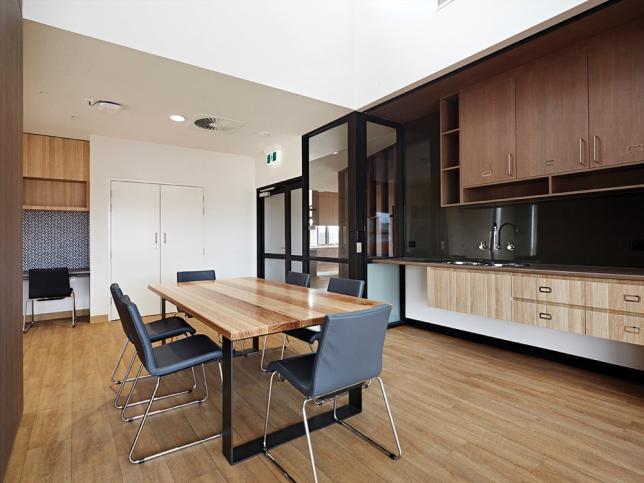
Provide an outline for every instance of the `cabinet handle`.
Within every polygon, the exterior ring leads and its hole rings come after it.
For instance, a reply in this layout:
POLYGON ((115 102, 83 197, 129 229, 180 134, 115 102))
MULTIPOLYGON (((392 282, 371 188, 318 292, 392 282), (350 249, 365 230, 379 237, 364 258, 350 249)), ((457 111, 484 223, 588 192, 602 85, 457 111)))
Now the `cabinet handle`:
POLYGON ((552 318, 551 314, 547 313, 540 312, 539 314, 539 318, 545 320, 551 320, 552 318))
POLYGON ((640 328, 636 326, 624 326, 624 332, 626 332, 636 334, 640 334, 640 328))
POLYGON ((167 234, 165 231, 163 235, 164 243, 165 244, 167 244, 167 234))
POLYGON ((579 164, 583 166, 585 166, 584 147, 584 140, 583 138, 579 138, 579 164))
POLYGON ((542 293, 550 293, 552 292, 552 288, 547 286, 539 286, 538 290, 542 293))
POLYGON ((492 171, 490 170, 486 171, 482 171, 481 176, 484 177, 488 177, 492 175, 492 171))
POLYGON ((507 157, 508 163, 508 175, 511 176, 512 176, 512 159, 513 161, 512 153, 508 153, 507 157))
POLYGON ((623 297, 624 301, 628 302, 632 302, 639 303, 641 299, 639 295, 624 295, 623 297))
POLYGON ((547 167, 554 166, 555 162, 555 160, 553 159, 549 160, 544 161, 544 165, 547 167))
POLYGON ((158 234, 159 233, 155 232, 154 237, 154 244, 155 248, 157 247, 158 243, 158 234))
POLYGON ((593 161, 598 164, 600 164, 599 158, 598 155, 598 148, 599 140, 600 142, 599 136, 594 135, 593 138, 593 161))

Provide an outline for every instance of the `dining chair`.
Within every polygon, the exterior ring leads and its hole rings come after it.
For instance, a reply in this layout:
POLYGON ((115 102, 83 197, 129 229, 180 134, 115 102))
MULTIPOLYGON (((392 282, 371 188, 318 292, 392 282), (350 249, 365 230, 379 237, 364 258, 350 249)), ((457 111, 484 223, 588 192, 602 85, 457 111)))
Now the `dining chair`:
POLYGON ((384 342, 391 306, 387 305, 380 305, 363 311, 327 315, 322 330, 318 349, 316 353, 295 356, 271 362, 267 369, 272 373, 270 378, 264 428, 263 449, 266 456, 282 471, 288 474, 281 465, 268 451, 267 441, 273 381, 276 374, 288 382, 303 395, 302 413, 314 482, 318 481, 312 444, 307 415, 307 405, 312 402, 317 406, 333 401, 333 416, 336 423, 350 430, 394 460, 402 456, 402 451, 381 376, 384 342), (353 389, 368 387, 373 378, 378 380, 395 442, 397 447, 397 453, 392 452, 338 416, 337 411, 337 398, 353 389))
MULTIPOLYGON (((146 331, 152 342, 164 342, 169 339, 183 335, 193 335, 196 331, 182 317, 168 317, 145 324, 146 331)), ((111 375, 111 382, 114 384, 122 384, 133 381, 133 378, 129 378, 129 371, 128 369, 122 379, 117 379, 116 374, 121 364, 128 346, 132 341, 132 335, 127 333, 124 323, 120 300, 123 295, 121 288, 117 283, 113 283, 110 287, 110 292, 121 321, 122 326, 126 336, 125 340, 111 375)), ((119 402, 120 390, 115 403, 118 408, 122 407, 119 402)), ((134 353, 129 364, 130 368, 134 363, 136 353, 134 353)))
POLYGON ((199 444, 223 436, 221 432, 213 434, 158 452, 135 458, 134 453, 143 429, 149 416, 160 414, 175 409, 205 402, 209 396, 205 364, 214 361, 220 362, 223 356, 221 348, 206 335, 200 334, 173 341, 166 344, 153 347, 152 343, 137 307, 127 296, 123 296, 121 300, 123 304, 126 332, 131 334, 137 354, 141 362, 131 388, 121 412, 121 418, 127 422, 142 419, 133 441, 128 456, 130 462, 137 464, 199 444), (204 389, 204 396, 175 406, 151 411, 152 404, 160 399, 156 395, 162 378, 187 369, 191 369, 194 377, 194 370, 196 366, 201 366, 203 375, 204 389), (146 400, 147 404, 143 414, 130 417, 126 417, 126 412, 131 406, 130 401, 141 376, 143 368, 156 380, 151 396, 146 400))
MULTIPOLYGON (((335 293, 357 297, 362 297, 364 293, 365 282, 361 280, 347 279, 345 278, 331 277, 327 288, 327 292, 335 293)), ((285 332, 280 359, 283 358, 285 348, 288 337, 293 337, 307 343, 313 352, 313 344, 319 341, 321 334, 321 325, 316 326, 294 329, 285 332)), ((261 366, 264 372, 269 372, 263 367, 263 361, 261 366)))
MULTIPOLYGON (((311 278, 310 274, 291 271, 289 271, 286 276, 285 281, 288 284, 309 288, 311 278)), ((260 369, 264 372, 269 372, 264 366, 264 361, 266 349, 267 336, 263 336, 263 346, 260 364, 260 369)), ((292 331, 289 331, 283 334, 283 341, 280 359, 283 359, 287 338, 287 334, 290 335, 300 328, 292 331)), ((299 338, 297 334, 292 336, 299 338)))
POLYGON ((216 275, 215 270, 199 270, 195 271, 177 271, 177 281, 178 283, 199 281, 216 280, 216 275))
POLYGON ((28 283, 28 298, 25 304, 23 315, 23 323, 22 330, 25 334, 29 329, 35 325, 35 301, 39 302, 61 300, 67 298, 71 298, 72 304, 72 327, 74 328, 77 322, 76 315, 75 293, 70 284, 68 268, 53 268, 49 269, 30 269, 28 283), (26 321, 27 307, 28 303, 31 302, 31 321, 28 325, 26 321))

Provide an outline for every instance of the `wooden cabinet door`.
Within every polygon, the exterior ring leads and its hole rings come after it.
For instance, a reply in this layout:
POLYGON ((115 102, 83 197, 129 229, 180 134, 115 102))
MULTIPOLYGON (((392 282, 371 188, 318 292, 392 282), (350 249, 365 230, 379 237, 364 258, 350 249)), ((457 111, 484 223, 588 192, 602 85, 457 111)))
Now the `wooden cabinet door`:
POLYGON ((50 172, 49 153, 49 137, 33 134, 25 133, 23 136, 23 176, 33 178, 52 178, 52 173, 50 172))
POLYGON ((591 311, 586 311, 586 335, 620 341, 633 344, 644 345, 644 317, 632 316, 620 314, 591 311))
POLYGON ((591 166, 595 167, 644 161, 644 17, 597 36, 589 44, 589 126, 591 166))
POLYGON ((516 162, 517 178, 524 178, 576 171, 588 168, 588 102, 587 49, 584 45, 576 47, 539 59, 521 68, 517 73, 517 130, 516 141, 517 157, 516 162))
POLYGON ((460 118, 460 158, 462 182, 464 187, 483 185, 516 179, 515 159, 515 80, 513 74, 502 74, 462 90, 459 94, 460 118))

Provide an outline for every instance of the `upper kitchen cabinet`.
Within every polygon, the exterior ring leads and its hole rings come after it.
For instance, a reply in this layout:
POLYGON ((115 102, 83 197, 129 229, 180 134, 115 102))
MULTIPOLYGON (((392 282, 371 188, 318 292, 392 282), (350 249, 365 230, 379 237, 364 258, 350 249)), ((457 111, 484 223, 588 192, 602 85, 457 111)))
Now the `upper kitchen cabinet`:
POLYGON ((34 210, 80 211, 89 211, 89 143, 86 141, 24 133, 23 138, 23 208, 34 210))
POLYGON ((517 157, 516 162, 517 178, 527 178, 588 169, 588 97, 587 50, 585 46, 577 46, 542 58, 520 68, 516 73, 517 157))
POLYGON ((463 187, 469 187, 509 181, 516 179, 515 152, 515 80, 513 75, 505 73, 464 89, 459 93, 460 151, 460 160, 461 182, 463 187))
POLYGON ((592 39, 589 46, 589 125, 591 166, 595 167, 640 162, 644 161, 644 16, 636 20, 597 36, 592 39))

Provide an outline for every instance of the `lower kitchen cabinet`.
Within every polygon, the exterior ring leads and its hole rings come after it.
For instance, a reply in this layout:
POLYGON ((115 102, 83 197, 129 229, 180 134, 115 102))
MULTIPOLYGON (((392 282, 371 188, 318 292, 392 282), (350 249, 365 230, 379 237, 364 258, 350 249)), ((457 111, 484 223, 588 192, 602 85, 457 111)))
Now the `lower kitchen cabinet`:
POLYGON ((586 322, 586 334, 591 336, 605 338, 635 344, 644 345, 644 317, 640 316, 610 313, 606 312, 588 311, 586 322))
POLYGON ((545 328, 576 333, 582 335, 586 333, 585 325, 586 315, 586 310, 571 307, 555 305, 550 305, 532 302, 513 300, 512 305, 513 321, 545 328))

